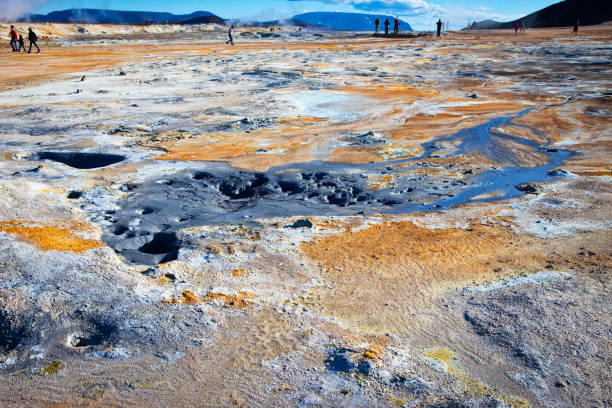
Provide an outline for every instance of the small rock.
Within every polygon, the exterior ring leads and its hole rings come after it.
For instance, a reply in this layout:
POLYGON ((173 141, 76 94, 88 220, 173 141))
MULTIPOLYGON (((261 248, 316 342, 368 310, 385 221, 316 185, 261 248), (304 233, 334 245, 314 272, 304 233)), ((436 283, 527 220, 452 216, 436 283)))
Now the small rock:
POLYGON ((325 367, 332 371, 350 372, 355 368, 355 364, 346 354, 343 350, 335 350, 325 362, 325 367))
POLYGON ((541 193, 541 189, 539 186, 532 184, 528 183, 518 186, 517 188, 521 191, 527 194, 534 194, 536 195, 541 193))
POLYGON ((285 226, 285 228, 312 228, 313 224, 310 220, 306 219, 301 219, 299 220, 298 220, 292 224, 285 226))
POLYGON ((568 177, 569 175, 569 174, 566 170, 562 169, 555 169, 548 172, 549 177, 550 176, 557 177, 568 177))
POLYGON ((373 369, 374 368, 372 362, 368 360, 362 360, 357 366, 357 371, 362 374, 365 375, 369 375, 370 373, 373 369))

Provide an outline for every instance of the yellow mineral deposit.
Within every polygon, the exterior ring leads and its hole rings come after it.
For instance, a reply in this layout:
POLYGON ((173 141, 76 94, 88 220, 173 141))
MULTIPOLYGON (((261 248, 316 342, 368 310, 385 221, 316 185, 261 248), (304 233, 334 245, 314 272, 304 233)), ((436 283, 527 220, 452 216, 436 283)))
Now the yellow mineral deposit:
POLYGON ((57 228, 53 226, 36 226, 32 223, 27 221, 11 220, 0 221, 0 230, 10 234, 15 234, 25 241, 33 244, 45 251, 53 250, 79 252, 83 252, 90 249, 104 246, 104 244, 96 240, 82 238, 73 234, 78 231, 57 228))
POLYGON ((468 393, 474 397, 491 396, 499 399, 514 408, 526 408, 530 406, 528 402, 521 398, 507 397, 493 391, 484 383, 469 376, 462 371, 458 369, 452 364, 453 356, 452 352, 448 349, 444 348, 433 348, 423 352, 424 356, 431 359, 439 360, 444 366, 445 371, 449 374, 459 379, 465 387, 468 393))

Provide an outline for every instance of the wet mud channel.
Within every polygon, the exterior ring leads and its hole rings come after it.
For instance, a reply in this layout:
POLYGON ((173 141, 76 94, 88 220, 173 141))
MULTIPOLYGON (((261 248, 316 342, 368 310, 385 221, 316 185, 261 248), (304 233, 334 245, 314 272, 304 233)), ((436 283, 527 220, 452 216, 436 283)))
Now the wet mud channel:
MULTIPOLYGON (((94 215, 94 220, 104 228, 104 241, 129 262, 151 265, 176 260, 181 244, 176 232, 185 228, 224 223, 244 222, 251 218, 334 215, 387 214, 443 210, 462 203, 513 198, 531 191, 524 185, 550 180, 558 175, 553 171, 571 154, 528 139, 503 134, 500 129, 536 108, 530 108, 511 116, 495 118, 483 124, 422 144, 423 154, 410 159, 364 164, 349 164, 322 162, 296 163, 272 168, 264 172, 237 170, 226 164, 209 162, 195 168, 137 183, 120 186, 126 195, 117 205, 117 210, 108 210, 94 215), (452 161, 457 158, 472 160, 475 156, 495 165, 465 168, 452 161), (433 159, 445 161, 446 175, 437 175, 430 171, 433 159), (538 158, 538 165, 524 163, 524 151, 538 158), (372 187, 373 177, 389 180, 384 186, 372 187)), ((534 129, 523 126, 535 134, 534 129)))

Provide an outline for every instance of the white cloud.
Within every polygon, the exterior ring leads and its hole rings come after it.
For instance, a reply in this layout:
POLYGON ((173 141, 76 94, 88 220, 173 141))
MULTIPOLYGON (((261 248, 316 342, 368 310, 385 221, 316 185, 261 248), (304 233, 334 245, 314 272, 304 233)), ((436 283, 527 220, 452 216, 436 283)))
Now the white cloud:
POLYGON ((33 12, 36 7, 41 5, 45 3, 45 0, 0 0, 0 21, 11 21, 24 16, 33 12))
MULTIPOLYGON (((409 23, 414 29, 421 30, 435 30, 435 22, 439 18, 445 22, 449 21, 451 29, 457 29, 465 27, 470 22, 491 19, 498 21, 509 21, 521 17, 517 15, 502 15, 495 12, 485 6, 480 6, 472 8, 458 7, 442 7, 436 4, 428 2, 424 0, 318 0, 322 3, 343 6, 349 6, 358 11, 398 15, 409 23)), ((288 0, 294 2, 299 2, 305 0, 288 0)))
MULTIPOLYGON (((429 3, 423 0, 319 0, 323 3, 350 6, 357 10, 372 12, 381 12, 395 14, 400 14, 405 16, 422 15, 434 12, 438 12, 442 9, 437 5, 429 3)), ((303 1, 301 0, 289 0, 292 1, 303 1)))

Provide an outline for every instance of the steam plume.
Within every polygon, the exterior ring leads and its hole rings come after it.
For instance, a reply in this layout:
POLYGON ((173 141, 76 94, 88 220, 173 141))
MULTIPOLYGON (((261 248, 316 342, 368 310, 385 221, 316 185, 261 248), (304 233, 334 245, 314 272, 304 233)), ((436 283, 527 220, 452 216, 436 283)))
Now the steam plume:
POLYGON ((26 16, 32 12, 38 6, 44 4, 47 0, 0 0, 0 21, 13 21, 18 18, 26 16))

